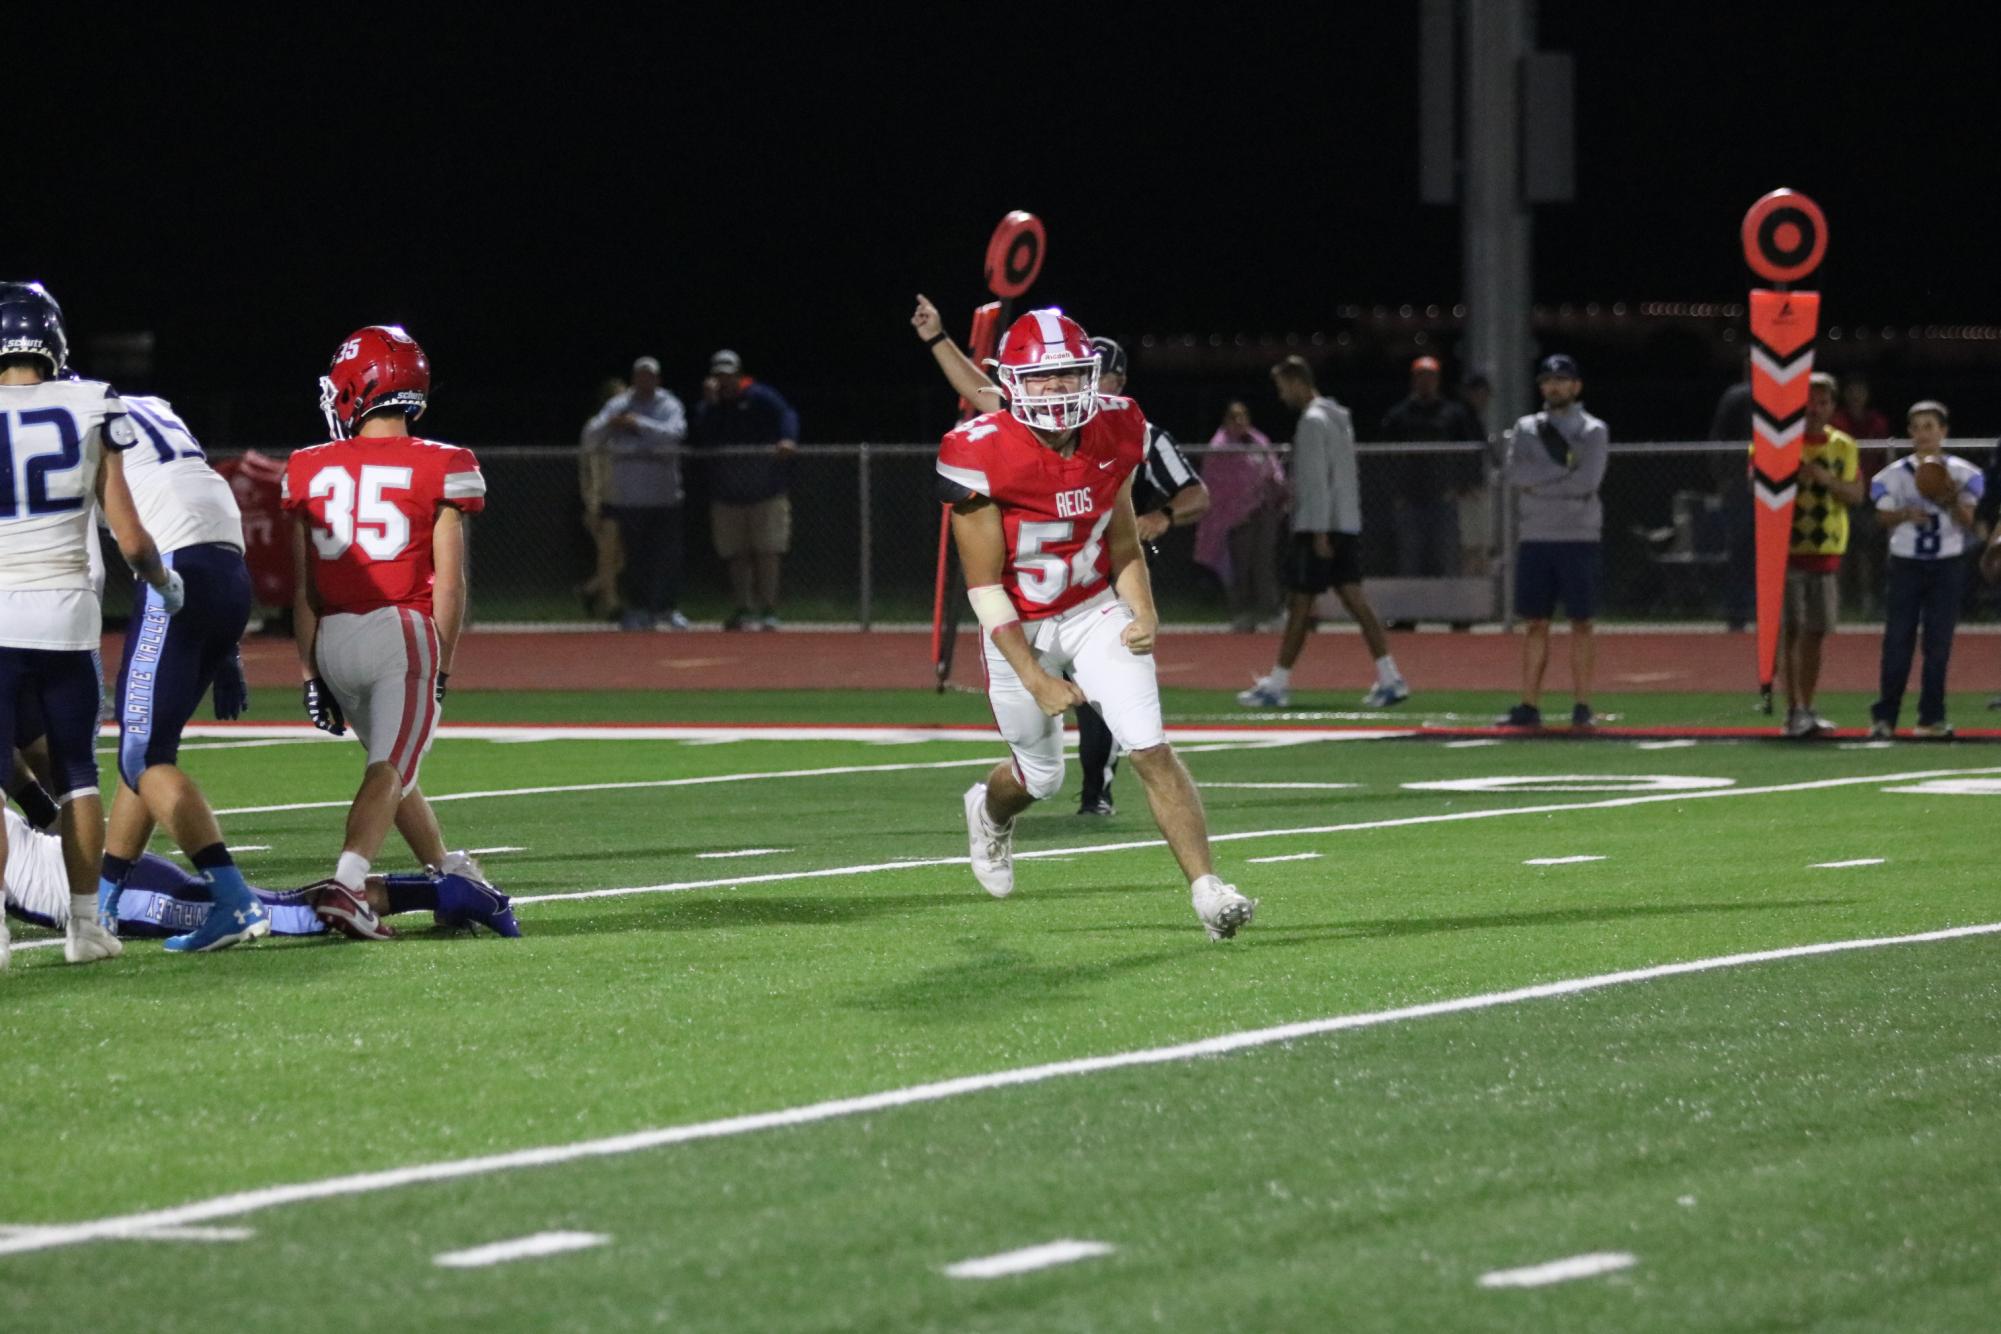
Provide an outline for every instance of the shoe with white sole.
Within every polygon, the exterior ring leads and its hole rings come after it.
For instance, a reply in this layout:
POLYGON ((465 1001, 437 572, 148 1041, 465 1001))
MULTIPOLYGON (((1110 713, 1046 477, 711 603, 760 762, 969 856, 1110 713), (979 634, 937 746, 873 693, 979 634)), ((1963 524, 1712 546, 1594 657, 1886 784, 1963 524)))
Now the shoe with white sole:
POLYGON ((1894 735, 1893 723, 1883 719, 1876 719, 1871 722, 1868 735, 1872 739, 1892 739, 1894 735))
POLYGON ((1812 735, 1814 731, 1813 717, 1807 710, 1796 707, 1788 710, 1781 734, 1788 738, 1804 738, 1812 735))
POLYGON ((1200 877, 1190 888, 1194 910, 1213 940, 1229 939, 1243 926, 1251 923, 1258 902, 1245 897, 1214 874, 1200 877))
POLYGON ((1363 697, 1361 702, 1364 707, 1378 709, 1391 707, 1404 702, 1411 696, 1407 684, 1399 678, 1391 682, 1379 682, 1363 697))
POLYGON ((358 940, 388 940, 396 937, 394 928, 385 923, 368 902, 364 893, 356 893, 336 879, 329 879, 310 887, 309 901, 316 917, 328 930, 358 940))
POLYGON ((1951 739, 1955 734, 1953 724, 1942 720, 1935 723, 1920 723, 1913 727, 1911 734, 1914 739, 1951 739))
POLYGON ((66 961, 73 964, 82 964, 118 957, 122 954, 122 942, 98 923, 95 917, 82 917, 73 915, 66 925, 64 951, 66 961))
POLYGON ((1837 726, 1816 711, 1808 710, 1809 734, 1817 736, 1831 735, 1838 731, 1837 726))
POLYGON ((1273 683, 1270 677, 1259 677, 1251 688, 1239 693, 1236 698, 1241 706, 1259 708, 1283 708, 1289 706, 1289 690, 1273 683))
POLYGON ((984 890, 994 897, 1003 898, 1010 895, 1014 886, 1012 864, 1012 822, 1005 826, 997 825, 991 818, 986 809, 987 787, 986 783, 975 783, 965 794, 964 803, 969 839, 971 866, 976 879, 984 890))

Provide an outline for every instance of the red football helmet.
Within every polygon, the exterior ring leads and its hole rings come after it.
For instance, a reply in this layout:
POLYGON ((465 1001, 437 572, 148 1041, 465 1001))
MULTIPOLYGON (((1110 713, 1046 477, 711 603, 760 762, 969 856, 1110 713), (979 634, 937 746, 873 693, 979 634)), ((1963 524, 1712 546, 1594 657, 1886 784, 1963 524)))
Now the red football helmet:
POLYGON ((1055 307, 1027 312, 1013 323, 1001 343, 996 374, 1008 397, 1011 414, 1026 425, 1043 430, 1070 430, 1083 426, 1098 410, 1099 353, 1082 327, 1055 307), (1025 376, 1067 372, 1080 377, 1080 387, 1073 392, 1029 395, 1022 384, 1025 376))
POLYGON ((428 360, 420 346, 399 326, 376 326, 363 327, 344 341, 333 358, 328 374, 320 378, 322 410, 333 438, 348 439, 365 416, 382 408, 401 408, 413 422, 425 409, 431 378, 428 360))

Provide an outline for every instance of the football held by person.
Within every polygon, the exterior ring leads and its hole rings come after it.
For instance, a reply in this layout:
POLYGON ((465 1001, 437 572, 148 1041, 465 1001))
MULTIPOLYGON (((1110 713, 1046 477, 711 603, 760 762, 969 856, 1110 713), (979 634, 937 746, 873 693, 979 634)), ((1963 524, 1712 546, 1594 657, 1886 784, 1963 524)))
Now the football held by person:
POLYGON ((980 629, 990 705, 1013 757, 964 794, 974 876, 996 898, 1012 892, 1012 821, 1033 802, 1059 792, 1063 775, 1063 712, 1086 701, 1099 710, 1143 782, 1157 823, 1190 884, 1195 911, 1214 939, 1228 938, 1250 921, 1255 905, 1214 874, 1200 795, 1164 735, 1153 657, 1157 618, 1131 500, 1133 476, 1145 453, 1146 422, 1132 400, 1098 392, 1099 356, 1081 326, 1057 310, 1037 310, 1017 319, 1001 343, 998 372, 1009 406, 972 419, 944 437, 937 463, 941 499, 952 507, 952 533, 980 629))

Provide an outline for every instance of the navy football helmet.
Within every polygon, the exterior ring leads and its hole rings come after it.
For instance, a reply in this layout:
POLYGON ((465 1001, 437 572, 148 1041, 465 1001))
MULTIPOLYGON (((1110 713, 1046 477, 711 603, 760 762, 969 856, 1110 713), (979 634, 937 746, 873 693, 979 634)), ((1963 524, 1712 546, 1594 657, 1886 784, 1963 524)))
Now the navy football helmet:
POLYGON ((62 311, 53 296, 38 282, 0 282, 0 357, 23 355, 36 356, 47 362, 49 378, 60 378, 67 365, 68 346, 62 311))
POLYGON ((1109 374, 1124 377, 1128 374, 1127 354, 1121 345, 1111 338, 1102 336, 1093 336, 1090 341, 1097 350, 1100 360, 1101 374, 1109 374))

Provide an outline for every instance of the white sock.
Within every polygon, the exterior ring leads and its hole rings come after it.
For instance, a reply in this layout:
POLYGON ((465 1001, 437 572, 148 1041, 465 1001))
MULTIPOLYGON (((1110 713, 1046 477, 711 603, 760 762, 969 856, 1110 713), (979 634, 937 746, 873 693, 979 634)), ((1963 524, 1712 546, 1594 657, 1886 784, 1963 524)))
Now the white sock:
POLYGON ((1396 684, 1402 680, 1392 655, 1385 654, 1375 660, 1378 683, 1385 685, 1396 684))
POLYGON ((70 922, 96 922, 98 903, 95 893, 70 895, 70 922))
POLYGON ((351 851, 342 851, 335 872, 335 879, 351 891, 357 894, 364 892, 365 882, 370 869, 370 861, 351 851))
POLYGON ((1290 669, 1276 664, 1268 675, 1267 680, 1272 687, 1279 690, 1284 690, 1289 687, 1290 669))

